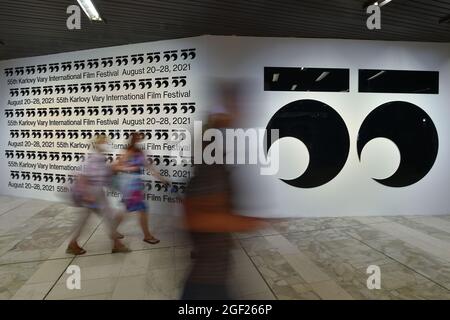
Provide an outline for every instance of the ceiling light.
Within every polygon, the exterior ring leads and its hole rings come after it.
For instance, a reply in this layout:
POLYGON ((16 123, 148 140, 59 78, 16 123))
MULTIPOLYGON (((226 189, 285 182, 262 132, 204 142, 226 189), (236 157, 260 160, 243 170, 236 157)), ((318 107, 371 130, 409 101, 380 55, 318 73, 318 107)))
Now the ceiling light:
POLYGON ((298 85, 296 84, 294 84, 291 88, 292 91, 296 90, 296 89, 298 85))
POLYGON ((274 73, 276 74, 273 74, 272 82, 277 82, 279 78, 280 74, 278 73, 274 73))
POLYGON ((85 13, 91 21, 102 21, 102 19, 99 14, 92 1, 93 0, 77 0, 77 1, 82 8, 85 13))
POLYGON ((382 7, 392 1, 393 0, 388 0, 376 1, 370 0, 372 1, 366 1, 364 5, 364 9, 365 9, 370 6, 372 5, 376 5, 377 6, 382 7))
POLYGON ((387 71, 381 71, 379 72, 373 76, 368 79, 368 81, 372 80, 380 76, 386 72, 387 71))
POLYGON ((378 4, 379 7, 381 7, 387 4, 393 0, 385 0, 383 1, 382 1, 379 3, 378 4))
POLYGON ((314 81, 318 82, 322 80, 330 74, 330 72, 322 72, 322 74, 314 81))

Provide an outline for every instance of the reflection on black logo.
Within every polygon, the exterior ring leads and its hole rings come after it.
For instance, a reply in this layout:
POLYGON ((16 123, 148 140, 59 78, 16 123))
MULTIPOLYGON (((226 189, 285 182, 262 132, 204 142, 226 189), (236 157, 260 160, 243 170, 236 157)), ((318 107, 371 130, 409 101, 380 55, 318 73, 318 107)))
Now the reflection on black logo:
POLYGON ((80 60, 78 61, 74 61, 74 64, 75 70, 83 70, 85 67, 85 62, 84 60, 80 60))
POLYGON ((155 132, 155 136, 157 140, 162 140, 160 139, 167 140, 169 137, 169 130, 165 129, 156 129, 155 132))
POLYGON ((171 112, 175 114, 177 111, 177 103, 164 103, 163 106, 164 106, 163 109, 166 114, 169 114, 171 112))
POLYGON ((81 138, 84 139, 92 139, 93 135, 91 130, 81 130, 81 138))
POLYGON ((143 114, 144 112, 144 105, 131 105, 131 111, 133 115, 139 114, 143 114))
POLYGON ((43 93, 44 95, 53 94, 53 87, 51 86, 44 86, 43 89, 43 93))
POLYGON ((38 160, 45 160, 49 159, 47 157, 47 152, 42 151, 38 151, 38 160))
POLYGON ((164 77, 160 78, 155 78, 155 84, 157 88, 161 88, 161 86, 164 86, 162 87, 167 88, 169 84, 169 78, 167 77, 164 77))
POLYGON ((105 115, 112 115, 114 110, 113 107, 114 106, 104 106, 100 107, 102 108, 102 114, 105 115))
POLYGON ((11 179, 18 179, 20 178, 20 174, 19 171, 10 171, 10 175, 11 179))
POLYGON ((61 108, 62 112, 62 115, 65 116, 71 116, 72 114, 72 112, 71 107, 63 107, 61 108))
POLYGON ((101 135, 106 135, 106 130, 94 130, 94 136, 97 137, 101 135))
POLYGON ((57 85, 56 84, 55 89, 56 94, 64 94, 66 90, 65 87, 65 85, 57 85))
POLYGON ((74 107, 74 112, 76 116, 84 116, 85 114, 85 112, 84 107, 74 107))
POLYGON ((16 158, 19 159, 24 159, 25 157, 25 153, 26 152, 22 151, 17 150, 16 153, 16 158))
POLYGON ((15 112, 16 117, 24 117, 25 115, 25 113, 23 109, 16 109, 15 112))
POLYGON ((128 89, 134 90, 136 87, 136 80, 123 80, 123 88, 126 90, 130 90, 128 89))
POLYGON ((194 113, 196 109, 195 107, 195 103, 181 103, 181 109, 183 113, 188 113, 186 112, 190 111, 190 113, 194 113))
POLYGON ((58 72, 59 70, 59 64, 57 63, 51 63, 50 65, 49 63, 49 68, 50 72, 58 72))
POLYGON ((60 156, 58 152, 49 152, 49 156, 51 161, 55 161, 56 159, 56 161, 60 159, 60 156))
POLYGON ((152 79, 150 78, 148 79, 139 79, 138 82, 139 80, 139 85, 141 89, 146 89, 144 88, 150 89, 152 86, 152 79))
POLYGON ((35 74, 35 67, 33 66, 28 66, 27 65, 26 70, 27 75, 34 74, 35 74))
POLYGON ((98 82, 94 83, 94 88, 96 92, 103 91, 107 90, 106 89, 106 82, 98 82))
POLYGON ((121 130, 109 130, 108 135, 109 138, 112 139, 120 139, 121 136, 120 131, 121 130))
POLYGON ((174 87, 182 86, 183 88, 186 84, 186 76, 181 76, 177 77, 172 77, 172 83, 174 87))
POLYGON ((173 193, 184 193, 186 188, 186 183, 180 182, 173 182, 172 185, 170 192, 173 193))
POLYGON ((174 61, 176 61, 178 57, 177 50, 174 50, 170 51, 164 51, 163 54, 164 60, 167 62, 171 60, 174 61))
POLYGON ((59 183, 65 183, 66 181, 65 175, 61 174, 56 174, 55 177, 56 182, 59 183))
POLYGON ((31 93, 33 94, 31 95, 40 95, 41 93, 41 88, 39 87, 32 87, 31 93))
POLYGON ((70 71, 72 69, 72 65, 71 62, 62 62, 61 65, 63 71, 70 71))
POLYGON ((21 130, 21 137, 24 138, 30 138, 30 130, 26 130, 28 129, 24 130, 21 130))
POLYGON ((49 115, 52 116, 59 116, 59 109, 57 108, 49 108, 49 115))
POLYGON ((95 68, 98 68, 99 66, 99 64, 98 59, 89 59, 88 58, 87 63, 89 69, 95 68))
POLYGON ((279 129, 279 138, 288 137, 296 138, 302 141, 308 149, 310 158, 309 164, 306 170, 301 176, 291 180, 281 180, 292 186, 302 188, 314 188, 325 184, 337 176, 345 164, 349 153, 349 134, 344 121, 334 109, 322 102, 314 100, 297 100, 286 105, 276 112, 269 122, 267 128, 268 131, 267 136, 266 153, 271 145, 271 138, 270 129, 279 129))
POLYGON ((124 114, 122 115, 127 115, 128 113, 128 105, 117 105, 116 108, 116 114, 120 115, 124 114))
POLYGON ((101 58, 101 61, 102 67, 112 67, 113 63, 113 59, 112 57, 109 57, 105 58, 101 58))
POLYGON ((22 67, 16 67, 15 70, 16 75, 24 75, 24 68, 22 67))
POLYGON ((19 136, 19 130, 10 130, 10 137, 13 138, 18 138, 19 136))
POLYGON ((88 115, 90 116, 94 116, 92 115, 98 116, 99 114, 99 107, 97 106, 90 106, 86 107, 88 108, 88 115))
POLYGON ((160 112, 160 104, 147 104, 147 110, 149 114, 159 114, 160 112))
POLYGON ((149 63, 153 63, 153 62, 157 63, 161 60, 160 56, 160 52, 156 52, 152 53, 147 53, 147 60, 149 63))
POLYGON ((141 54, 133 54, 135 55, 131 55, 131 60, 134 65, 137 64, 142 64, 144 62, 144 58, 143 56, 145 55, 141 54))
POLYGON ((189 57, 190 59, 194 59, 196 56, 196 50, 194 49, 182 49, 181 52, 181 57, 185 60, 189 57))
POLYGON ((395 187, 404 187, 415 183, 422 179, 430 170, 433 166, 438 152, 438 134, 433 122, 426 112, 414 104, 402 101, 395 101, 386 103, 378 107, 369 114, 364 121, 359 131, 357 145, 358 156, 361 157, 361 153, 365 145, 371 140, 378 137, 383 137, 388 139, 395 143, 400 151, 401 157, 399 168, 391 177, 384 179, 373 179, 386 186, 395 187))
POLYGON ((40 64, 42 65, 37 65, 37 69, 38 73, 45 73, 47 70, 47 65, 45 64, 40 64))
POLYGON ((121 66, 124 65, 124 66, 128 64, 128 56, 124 55, 126 56, 117 56, 116 59, 116 64, 117 66, 121 66))
POLYGON ((4 72, 7 77, 12 76, 13 76, 13 68, 6 68, 5 67, 4 72))
POLYGON ((14 151, 12 150, 5 150, 5 154, 6 158, 14 158, 14 151))

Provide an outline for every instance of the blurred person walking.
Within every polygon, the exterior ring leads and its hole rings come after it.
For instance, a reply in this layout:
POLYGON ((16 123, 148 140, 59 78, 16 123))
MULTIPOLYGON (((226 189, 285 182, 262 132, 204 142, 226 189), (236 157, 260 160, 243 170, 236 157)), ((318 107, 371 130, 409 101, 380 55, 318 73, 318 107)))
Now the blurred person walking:
POLYGON ((78 240, 90 216, 93 212, 104 218, 108 229, 109 236, 113 242, 113 246, 112 253, 121 252, 127 252, 130 250, 119 240, 124 237, 116 231, 120 217, 114 215, 114 211, 110 206, 105 193, 105 189, 109 186, 112 173, 111 169, 106 163, 106 159, 104 153, 106 151, 107 139, 105 135, 100 135, 93 141, 94 153, 89 156, 87 160, 83 171, 77 178, 73 187, 73 195, 74 201, 77 205, 86 209, 81 212, 70 241, 67 248, 66 253, 70 254, 79 255, 86 253, 86 250, 79 246, 78 240))
POLYGON ((148 214, 149 214, 147 205, 145 199, 144 188, 144 184, 141 177, 144 172, 144 169, 147 169, 164 184, 168 185, 169 181, 162 177, 148 160, 143 152, 139 147, 139 144, 143 139, 140 133, 134 132, 131 136, 129 145, 126 151, 113 167, 113 170, 121 174, 121 186, 122 200, 126 208, 126 212, 136 212, 139 216, 139 223, 144 236, 143 241, 150 244, 156 244, 161 241, 153 236, 149 229, 148 214))
MULTIPOLYGON (((193 265, 185 284, 181 299, 186 300, 227 300, 232 298, 228 288, 228 278, 231 262, 231 249, 233 245, 231 232, 243 232, 253 230, 262 226, 262 219, 242 216, 236 213, 233 207, 234 190, 229 166, 222 164, 207 164, 203 162, 194 167, 194 174, 187 187, 184 202, 184 217, 186 229, 189 233, 193 246, 191 256, 193 260, 193 265)), ((237 108, 235 87, 228 84, 220 88, 223 106, 214 109, 209 116, 204 130, 211 129, 218 129, 222 131, 226 128, 230 128, 235 122, 238 112, 237 108)), ((208 145, 204 143, 203 148, 208 145)))

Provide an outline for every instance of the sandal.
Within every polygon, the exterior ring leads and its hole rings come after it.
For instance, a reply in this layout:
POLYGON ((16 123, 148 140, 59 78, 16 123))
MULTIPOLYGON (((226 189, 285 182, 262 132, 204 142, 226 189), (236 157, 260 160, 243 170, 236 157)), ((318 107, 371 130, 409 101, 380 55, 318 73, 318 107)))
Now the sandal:
POLYGON ((82 249, 84 248, 78 247, 69 247, 66 249, 66 253, 68 254, 77 255, 82 255, 86 253, 86 250, 82 249))
POLYGON ((132 251, 126 246, 124 245, 116 248, 114 248, 112 249, 112 253, 127 253, 132 251))
POLYGON ((161 241, 160 240, 153 237, 148 239, 143 239, 144 242, 151 244, 157 244, 161 241))
POLYGON ((118 239, 123 239, 124 237, 124 235, 118 232, 115 232, 113 236, 113 238, 118 239))

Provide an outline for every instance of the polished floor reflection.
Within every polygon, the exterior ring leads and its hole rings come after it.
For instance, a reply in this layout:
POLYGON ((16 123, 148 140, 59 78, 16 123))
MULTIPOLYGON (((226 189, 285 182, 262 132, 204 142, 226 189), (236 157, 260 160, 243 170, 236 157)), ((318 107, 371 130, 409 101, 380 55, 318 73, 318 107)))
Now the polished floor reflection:
MULTIPOLYGON (((242 299, 450 299, 450 216, 398 216, 392 217, 309 218, 274 221, 270 227, 252 234, 235 234, 235 246, 233 250, 233 272, 230 283, 236 297, 242 299), (366 285, 367 277, 366 270, 369 265, 378 265, 381 270, 381 290, 369 290, 366 285)), ((92 217, 81 242, 88 253, 75 258, 64 253, 71 227, 77 217, 76 209, 46 201, 0 196, 0 299, 178 299, 184 279, 191 263, 189 241, 178 226, 178 220, 172 216, 154 215, 151 222, 155 235, 161 239, 160 243, 152 246, 143 242, 135 221, 130 216, 119 229, 125 235, 125 243, 134 251, 124 254, 111 254, 105 227, 97 217, 92 217), (72 264, 81 266, 81 290, 67 290, 65 269, 72 264)))

